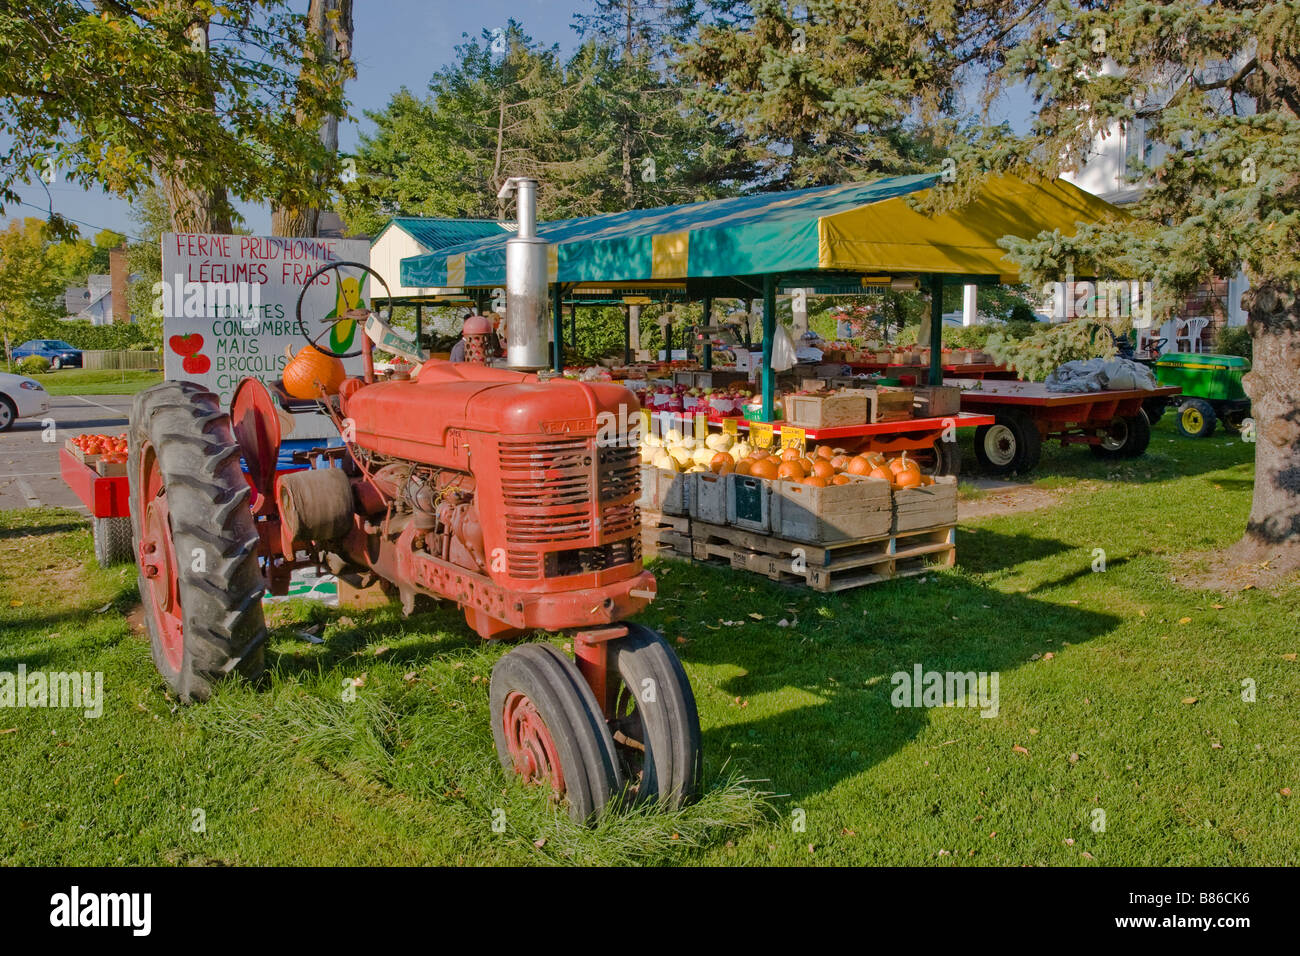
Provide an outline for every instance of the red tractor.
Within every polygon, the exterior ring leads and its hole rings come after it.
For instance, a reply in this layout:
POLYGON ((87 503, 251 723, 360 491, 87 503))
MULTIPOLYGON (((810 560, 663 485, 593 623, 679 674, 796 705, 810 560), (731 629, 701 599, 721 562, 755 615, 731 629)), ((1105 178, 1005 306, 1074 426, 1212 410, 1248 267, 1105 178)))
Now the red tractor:
POLYGON ((361 335, 365 377, 346 379, 338 394, 304 404, 330 414, 345 444, 307 452, 310 469, 276 474, 281 411, 305 411, 277 386, 243 380, 226 411, 212 393, 194 383, 168 382, 138 394, 132 406, 130 444, 131 516, 153 658, 163 678, 185 700, 204 700, 216 680, 235 671, 252 678, 263 669, 263 593, 284 594, 293 568, 318 565, 359 587, 382 581, 409 613, 418 594, 458 602, 470 627, 487 640, 510 639, 535 631, 570 633, 577 664, 549 643, 524 644, 507 653, 494 667, 489 690, 495 742, 503 766, 567 799, 571 817, 587 821, 620 792, 678 807, 695 794, 701 775, 700 733, 694 696, 681 664, 660 634, 628 620, 652 601, 657 583, 640 558, 638 439, 609 425, 639 421, 637 398, 619 385, 583 383, 483 365, 430 361, 408 380, 375 380, 369 335, 361 335))

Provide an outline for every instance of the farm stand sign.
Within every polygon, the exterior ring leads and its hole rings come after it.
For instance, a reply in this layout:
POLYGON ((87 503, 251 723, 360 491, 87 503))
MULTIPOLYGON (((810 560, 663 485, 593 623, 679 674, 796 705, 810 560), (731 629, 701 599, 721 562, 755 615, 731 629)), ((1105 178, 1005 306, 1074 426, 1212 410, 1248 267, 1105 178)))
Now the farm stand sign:
MULTIPOLYGON (((286 350, 295 352, 306 344, 298 327, 294 306, 305 281, 314 271, 332 261, 368 262, 369 242, 357 240, 165 233, 162 238, 162 280, 155 288, 155 307, 164 317, 164 369, 166 379, 194 381, 212 390, 227 407, 238 383, 247 376, 270 382, 279 379, 288 360, 286 350)), ((330 270, 315 279, 303 300, 303 321, 312 337, 326 328, 322 320, 369 304, 364 272, 357 270, 330 270)), ((347 319, 321 338, 321 344, 337 352, 359 349, 360 328, 347 319)), ((295 416, 294 438, 330 437, 334 429, 324 416, 295 416)), ((349 374, 361 374, 360 358, 344 360, 349 374)))

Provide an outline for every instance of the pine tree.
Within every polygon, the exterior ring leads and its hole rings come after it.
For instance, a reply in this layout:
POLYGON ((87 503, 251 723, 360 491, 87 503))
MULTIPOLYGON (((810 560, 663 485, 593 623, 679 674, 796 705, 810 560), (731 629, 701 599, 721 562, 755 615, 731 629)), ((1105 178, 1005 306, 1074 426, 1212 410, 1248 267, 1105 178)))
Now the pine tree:
POLYGON ((1138 218, 1123 227, 1084 228, 1072 240, 1055 235, 1009 244, 1034 281, 1058 281, 1072 259, 1076 274, 1084 274, 1084 262, 1116 278, 1153 280, 1158 291, 1157 304, 1171 310, 1179 297, 1209 277, 1233 275, 1243 267, 1252 286, 1246 299, 1255 365, 1245 381, 1254 419, 1256 471, 1252 509, 1244 537, 1231 554, 1238 561, 1271 560, 1275 568, 1300 566, 1300 223, 1300 4, 1293 2, 1209 2, 1153 4, 1144 0, 1054 0, 1007 53, 1003 81, 1028 82, 1040 106, 1031 134, 1015 141, 998 134, 999 147, 984 160, 1024 175, 1052 176, 1077 166, 1095 135, 1112 122, 1144 122, 1148 138, 1159 144, 1139 174, 1145 191, 1133 210, 1138 218))

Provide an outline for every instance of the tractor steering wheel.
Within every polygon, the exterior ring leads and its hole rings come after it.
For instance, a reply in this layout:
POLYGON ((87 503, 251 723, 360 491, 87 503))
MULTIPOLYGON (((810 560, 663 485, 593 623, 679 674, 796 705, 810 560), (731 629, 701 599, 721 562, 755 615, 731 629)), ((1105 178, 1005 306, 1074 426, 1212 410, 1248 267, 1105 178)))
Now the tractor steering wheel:
MULTIPOLYGON (((340 353, 320 344, 318 340, 329 331, 331 326, 348 319, 360 320, 346 314, 342 314, 322 320, 327 326, 314 337, 310 336, 302 315, 303 301, 306 293, 316 278, 328 271, 343 268, 352 268, 359 269, 375 277, 386 291, 387 315, 381 317, 385 323, 390 323, 392 311, 391 291, 382 276, 367 265, 351 261, 335 261, 327 264, 316 270, 305 280, 296 303, 296 315, 298 328, 309 345, 327 355, 341 359, 354 357, 362 353, 362 349, 340 353)), ((365 335, 363 320, 361 335, 365 335)))

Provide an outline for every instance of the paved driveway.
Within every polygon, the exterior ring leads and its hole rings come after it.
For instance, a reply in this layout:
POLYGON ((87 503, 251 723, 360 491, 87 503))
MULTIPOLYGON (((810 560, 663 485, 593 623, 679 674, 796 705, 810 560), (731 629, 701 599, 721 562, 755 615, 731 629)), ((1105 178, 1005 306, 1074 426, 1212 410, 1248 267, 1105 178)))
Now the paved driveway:
POLYGON ((47 418, 54 420, 53 441, 45 441, 47 434, 41 418, 18 419, 9 431, 0 433, 0 511, 47 505, 67 506, 85 513, 86 509, 60 478, 58 451, 67 438, 83 433, 117 434, 126 431, 132 396, 96 395, 92 396, 52 396, 47 418))

